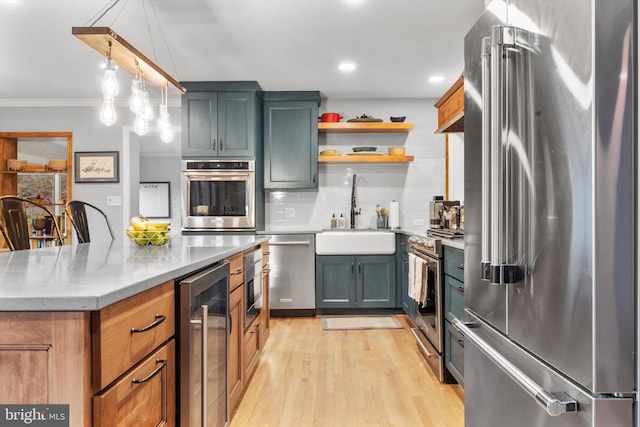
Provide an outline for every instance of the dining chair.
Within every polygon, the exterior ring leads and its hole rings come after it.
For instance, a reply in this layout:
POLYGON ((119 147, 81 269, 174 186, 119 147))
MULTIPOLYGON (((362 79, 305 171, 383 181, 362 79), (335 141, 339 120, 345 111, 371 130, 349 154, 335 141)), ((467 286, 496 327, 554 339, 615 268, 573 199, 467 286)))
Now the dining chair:
POLYGON ((14 250, 11 242, 9 239, 8 235, 7 235, 4 227, 2 223, 0 221, 0 234, 1 234, 9 249, 9 250, 13 251, 14 250))
POLYGON ((35 207, 42 211, 46 220, 47 216, 51 218, 51 239, 59 246, 62 242, 62 234, 57 220, 55 215, 50 209, 31 200, 18 196, 0 196, 0 212, 3 216, 6 229, 3 234, 6 234, 10 249, 15 251, 22 250, 31 249, 29 221, 29 217, 27 214, 27 207, 35 207))
POLYGON ((90 242, 89 224, 88 221, 86 207, 92 208, 103 216, 104 218, 112 240, 115 240, 115 236, 107 216, 101 209, 87 202, 76 200, 72 200, 66 203, 65 209, 71 220, 71 222, 74 227, 79 243, 86 243, 90 242))

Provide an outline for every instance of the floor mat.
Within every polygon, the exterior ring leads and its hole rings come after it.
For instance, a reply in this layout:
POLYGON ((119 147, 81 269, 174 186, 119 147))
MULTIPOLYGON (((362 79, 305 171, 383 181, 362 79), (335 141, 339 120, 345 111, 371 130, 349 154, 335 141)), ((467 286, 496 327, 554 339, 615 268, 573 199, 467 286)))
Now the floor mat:
POLYGON ((362 329, 399 329, 404 327, 394 316, 350 316, 348 317, 323 317, 322 320, 323 330, 339 330, 362 329))

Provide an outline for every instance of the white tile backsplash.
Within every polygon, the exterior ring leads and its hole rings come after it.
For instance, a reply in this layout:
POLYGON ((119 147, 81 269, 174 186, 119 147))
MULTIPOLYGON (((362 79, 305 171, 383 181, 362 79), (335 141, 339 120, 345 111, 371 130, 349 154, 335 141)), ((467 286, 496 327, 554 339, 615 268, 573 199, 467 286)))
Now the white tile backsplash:
POLYGON ((435 99, 356 100, 352 99, 323 100, 320 112, 338 112, 344 116, 344 120, 365 114, 388 121, 390 116, 407 115, 407 122, 414 123, 414 129, 407 134, 343 133, 321 133, 319 137, 319 151, 331 148, 347 154, 355 146, 375 146, 378 150, 386 153, 388 146, 402 146, 406 148, 406 153, 415 157, 414 162, 397 164, 323 163, 319 164, 319 189, 315 190, 268 191, 265 198, 266 228, 270 230, 329 228, 332 214, 344 214, 348 228, 352 177, 357 174, 356 189, 357 206, 363 213, 357 217, 357 228, 375 228, 375 210, 377 203, 386 208, 393 199, 400 202, 400 226, 411 231, 426 231, 428 205, 433 195, 445 195, 445 136, 433 133, 437 125, 437 110, 433 106, 435 99))

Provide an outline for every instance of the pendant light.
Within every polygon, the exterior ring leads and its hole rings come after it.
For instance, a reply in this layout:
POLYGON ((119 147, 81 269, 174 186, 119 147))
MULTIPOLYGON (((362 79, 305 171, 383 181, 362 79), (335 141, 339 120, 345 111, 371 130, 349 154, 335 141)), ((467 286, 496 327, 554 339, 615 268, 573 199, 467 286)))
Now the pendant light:
POLYGON ((116 75, 117 64, 111 59, 111 54, 112 44, 113 43, 109 42, 109 48, 106 60, 105 65, 104 73, 102 82, 101 87, 104 98, 113 98, 118 95, 119 91, 119 87, 116 75))
POLYGON ((173 128, 172 127, 169 119, 168 106, 168 101, 167 86, 161 90, 161 103, 159 107, 159 114, 158 125, 160 132, 160 138, 163 142, 168 143, 172 142, 174 138, 173 128))
POLYGON ((100 120, 104 125, 109 126, 113 125, 117 120, 117 116, 114 103, 114 98, 110 98, 104 97, 100 113, 100 120))
POLYGON ((103 97, 103 101, 100 113, 100 121, 107 126, 113 125, 117 120, 117 116, 114 103, 115 97, 119 92, 119 85, 115 74, 117 67, 115 63, 111 58, 111 43, 109 43, 109 48, 105 65, 105 70, 101 86, 103 97))
MULTIPOLYGON (((134 130, 136 134, 143 135, 147 133, 149 128, 149 122, 154 115, 147 90, 147 82, 161 91, 163 100, 167 98, 169 83, 178 90, 178 94, 186 93, 186 89, 175 79, 108 27, 93 27, 97 22, 121 0, 116 0, 105 10, 87 27, 72 27, 72 34, 92 48, 107 56, 105 69, 101 87, 103 95, 102 107, 100 113, 100 121, 109 127, 117 121, 114 99, 120 93, 115 71, 120 67, 133 75, 134 79, 131 84, 131 97, 129 101, 129 108, 136 116, 134 123, 134 130)), ((171 127, 165 102, 160 108, 159 126, 162 140, 166 142, 173 140, 173 131, 171 127)), ((159 22, 157 22, 166 47, 166 41, 159 22)), ((152 0, 148 0, 150 7, 154 8, 152 0)), ((146 0, 142 0, 143 8, 146 0)))
POLYGON ((139 70, 135 77, 132 81, 131 90, 131 94, 129 102, 129 108, 132 113, 137 114, 141 113, 144 106, 144 102, 142 94, 142 81, 139 70))

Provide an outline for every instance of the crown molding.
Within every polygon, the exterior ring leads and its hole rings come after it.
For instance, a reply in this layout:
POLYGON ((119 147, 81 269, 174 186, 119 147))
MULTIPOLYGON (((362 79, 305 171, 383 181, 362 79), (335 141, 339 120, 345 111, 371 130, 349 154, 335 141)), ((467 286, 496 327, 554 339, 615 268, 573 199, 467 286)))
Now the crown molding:
MULTIPOLYGON (((41 99, 31 98, 25 99, 0 99, 0 108, 7 107, 93 107, 100 106, 102 102, 102 98, 45 98, 41 99)), ((181 97, 170 96, 167 103, 169 108, 179 108, 181 105, 181 97)), ((128 107, 128 98, 124 97, 120 97, 116 99, 115 105, 119 107, 128 107)), ((161 100, 152 98, 152 106, 156 107, 161 100)))

